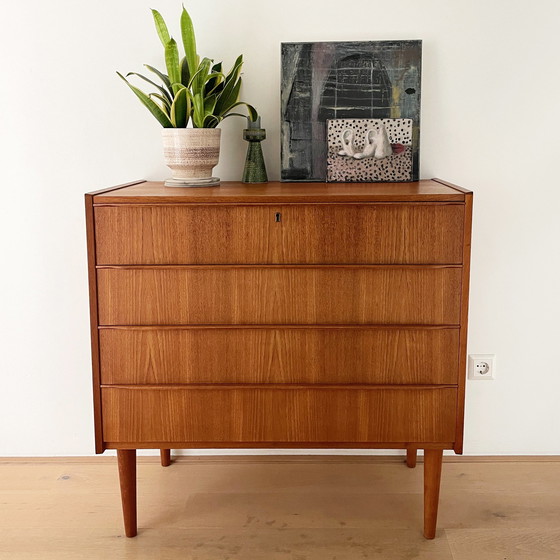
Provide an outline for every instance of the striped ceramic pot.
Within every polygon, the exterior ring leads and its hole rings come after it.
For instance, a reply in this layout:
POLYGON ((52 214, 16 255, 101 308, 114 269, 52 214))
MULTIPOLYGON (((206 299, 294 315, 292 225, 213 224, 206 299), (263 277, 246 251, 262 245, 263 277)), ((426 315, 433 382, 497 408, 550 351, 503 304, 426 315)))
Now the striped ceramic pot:
POLYGON ((194 183, 199 180, 203 181, 212 178, 212 170, 218 163, 219 159, 221 130, 217 128, 164 128, 162 132, 165 164, 171 169, 174 180, 194 183))

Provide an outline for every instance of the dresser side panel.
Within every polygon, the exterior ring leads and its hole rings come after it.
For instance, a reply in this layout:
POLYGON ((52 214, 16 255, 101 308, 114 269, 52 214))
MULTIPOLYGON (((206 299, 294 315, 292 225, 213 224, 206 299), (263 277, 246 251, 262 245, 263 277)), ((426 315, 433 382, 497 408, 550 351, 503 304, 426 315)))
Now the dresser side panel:
POLYGON ((463 262, 461 286, 461 322, 459 354, 458 360, 459 364, 458 369, 458 373, 459 385, 457 395, 458 400, 457 405, 457 411, 456 432, 454 449, 457 454, 463 454, 465 400, 466 386, 468 320, 471 254, 472 226, 473 200, 473 193, 465 193, 464 239, 463 248, 463 262))
POLYGON ((90 312, 91 352, 92 365, 93 387, 94 424, 95 432, 95 449, 96 453, 103 453, 105 448, 103 439, 102 424, 101 392, 100 385, 100 355, 98 325, 97 275, 96 270, 95 235, 95 230, 93 206, 93 195, 86 193, 85 198, 87 246, 90 312))

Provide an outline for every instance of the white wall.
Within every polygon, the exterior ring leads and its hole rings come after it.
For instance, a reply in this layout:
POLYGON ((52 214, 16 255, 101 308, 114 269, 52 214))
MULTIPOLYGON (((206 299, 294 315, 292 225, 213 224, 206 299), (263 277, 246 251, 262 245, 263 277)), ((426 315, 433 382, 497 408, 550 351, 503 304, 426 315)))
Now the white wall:
MULTIPOLYGON (((265 148, 271 179, 279 176, 279 82, 281 41, 424 39, 422 111, 421 176, 438 176, 475 190, 475 207, 469 352, 498 354, 498 378, 493 382, 468 383, 465 451, 469 454, 560 454, 559 396, 560 392, 559 339, 560 205, 557 137, 560 123, 557 27, 560 11, 557 1, 404 0, 394 3, 374 1, 294 0, 187 0, 198 34, 199 52, 232 62, 241 51, 246 56, 244 97, 259 108, 269 135, 265 148)), ((107 2, 14 0, 4 3, 0 49, 2 60, 0 82, 0 143, 2 188, 0 195, 0 240, 1 246, 0 455, 77 455, 93 453, 83 193, 138 178, 160 179, 168 175, 162 161, 158 126, 115 75, 115 71, 141 70, 142 62, 162 66, 161 48, 152 26, 149 5, 159 8, 176 29, 181 3, 177 0, 107 2)), ((231 118, 224 126, 222 162, 216 172, 224 179, 239 179, 246 147, 240 137, 243 122, 231 118)))

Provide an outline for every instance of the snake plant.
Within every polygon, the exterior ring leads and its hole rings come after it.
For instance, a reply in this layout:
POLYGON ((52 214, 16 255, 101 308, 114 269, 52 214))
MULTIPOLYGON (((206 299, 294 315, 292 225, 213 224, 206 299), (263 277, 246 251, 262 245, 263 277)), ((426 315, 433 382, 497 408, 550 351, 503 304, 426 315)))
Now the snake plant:
POLYGON ((258 115, 254 107, 238 100, 242 81, 240 76, 243 63, 242 54, 237 58, 231 70, 226 75, 222 69, 222 62, 216 63, 211 59, 205 57, 201 60, 196 51, 196 42, 193 23, 184 5, 180 21, 182 42, 185 55, 180 59, 178 44, 171 36, 163 18, 157 10, 151 10, 158 35, 164 48, 166 74, 149 65, 144 66, 160 80, 161 85, 139 73, 131 72, 124 76, 117 72, 144 105, 164 128, 186 128, 192 120, 193 128, 214 128, 225 118, 231 116, 246 116, 232 111, 242 105, 246 106, 251 121, 255 121, 258 115), (136 76, 151 85, 156 90, 147 94, 129 81, 129 76, 136 76))

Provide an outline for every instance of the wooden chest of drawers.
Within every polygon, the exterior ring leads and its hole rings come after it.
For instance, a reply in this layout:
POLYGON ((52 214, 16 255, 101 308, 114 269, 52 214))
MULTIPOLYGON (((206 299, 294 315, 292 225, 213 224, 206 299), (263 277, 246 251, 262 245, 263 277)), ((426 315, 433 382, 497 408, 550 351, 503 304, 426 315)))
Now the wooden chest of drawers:
POLYGON ((162 464, 168 464, 170 448, 312 448, 406 448, 408 466, 415 466, 417 448, 425 449, 425 536, 434 538, 443 449, 462 450, 472 193, 439 180, 397 184, 306 184, 270 183, 259 187, 227 182, 218 188, 181 189, 164 187, 161 183, 140 182, 86 195, 91 303, 96 452, 117 448, 127 536, 136 535, 135 449, 162 449, 162 464))

